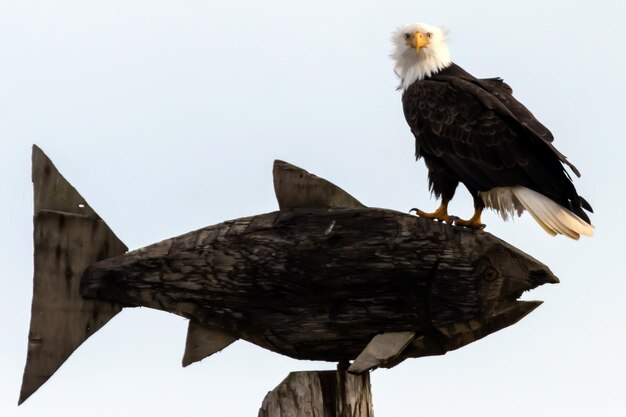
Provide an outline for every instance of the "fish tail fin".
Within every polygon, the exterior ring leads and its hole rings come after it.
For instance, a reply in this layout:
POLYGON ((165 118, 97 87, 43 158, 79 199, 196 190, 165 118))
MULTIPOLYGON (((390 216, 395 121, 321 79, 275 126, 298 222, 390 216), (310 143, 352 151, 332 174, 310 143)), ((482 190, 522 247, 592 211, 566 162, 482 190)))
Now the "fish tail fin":
POLYGON ((528 188, 519 186, 510 188, 516 199, 531 215, 544 230, 551 235, 562 234, 576 240, 582 235, 587 236, 592 236, 594 227, 569 210, 545 196, 528 188))
POLYGON ((33 164, 32 177, 34 192, 34 283, 27 357, 18 405, 22 403, 44 384, 78 346, 103 326, 121 310, 122 306, 109 302, 82 298, 80 294, 80 281, 83 271, 94 262, 124 253, 128 250, 79 193, 67 182, 40 148, 33 146, 32 160, 33 164))

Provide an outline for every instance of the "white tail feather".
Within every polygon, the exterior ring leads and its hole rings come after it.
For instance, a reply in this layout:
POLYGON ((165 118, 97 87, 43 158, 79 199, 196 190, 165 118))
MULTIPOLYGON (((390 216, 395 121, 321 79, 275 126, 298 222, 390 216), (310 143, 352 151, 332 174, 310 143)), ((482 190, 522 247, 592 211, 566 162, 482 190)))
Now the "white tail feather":
POLYGON ((528 211, 531 215, 544 230, 551 235, 562 234, 577 240, 582 235, 589 236, 593 235, 593 226, 587 223, 579 217, 547 197, 530 189, 520 186, 513 187, 499 187, 486 192, 481 192, 480 195, 486 206, 499 212, 503 219, 507 220, 516 214, 519 216, 524 210, 528 211))

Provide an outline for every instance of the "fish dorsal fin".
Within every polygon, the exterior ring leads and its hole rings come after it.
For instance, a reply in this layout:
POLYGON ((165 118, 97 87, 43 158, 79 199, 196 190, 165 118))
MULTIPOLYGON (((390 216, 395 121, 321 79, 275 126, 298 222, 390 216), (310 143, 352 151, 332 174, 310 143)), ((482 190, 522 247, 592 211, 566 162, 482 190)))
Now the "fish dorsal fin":
POLYGON ((274 187, 280 210, 300 208, 364 208, 365 206, 341 188, 326 180, 316 176, 296 166, 280 160, 275 160, 273 168, 274 187))
POLYGON ((404 332, 391 332, 378 334, 372 339, 350 366, 349 372, 354 373, 362 373, 384 365, 398 356, 409 344, 415 338, 415 332, 406 331, 404 332))
POLYGON ((185 351, 182 363, 184 367, 201 360, 225 348, 238 339, 238 338, 227 332, 218 328, 208 327, 192 319, 189 322, 185 351))
POLYGON ((32 178, 34 190, 34 283, 27 357, 19 400, 20 405, 24 401, 49 379, 78 346, 99 329, 121 310, 121 306, 107 301, 82 298, 80 294, 80 279, 84 270, 94 262, 126 252, 127 248, 116 236, 79 193, 59 172, 50 160, 37 146, 33 146, 33 163, 32 178))

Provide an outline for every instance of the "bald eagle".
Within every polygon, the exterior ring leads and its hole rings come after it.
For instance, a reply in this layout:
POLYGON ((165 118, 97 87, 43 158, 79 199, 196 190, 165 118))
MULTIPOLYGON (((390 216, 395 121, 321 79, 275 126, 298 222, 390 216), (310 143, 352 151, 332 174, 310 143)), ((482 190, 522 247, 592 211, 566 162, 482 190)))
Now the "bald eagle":
POLYGON ((394 49, 391 56, 395 63, 395 71, 401 82, 403 108, 405 117, 415 138, 416 158, 423 158, 428 169, 429 188, 436 197, 441 199, 441 205, 431 214, 414 208, 419 216, 467 227, 482 229, 481 214, 485 207, 495 209, 506 220, 527 210, 541 227, 551 235, 562 234, 577 240, 581 235, 592 236, 593 227, 585 211, 594 212, 588 202, 578 194, 564 166, 568 166, 578 177, 580 172, 554 146, 552 133, 536 119, 531 112, 513 97, 511 87, 499 78, 477 79, 451 61, 446 42, 446 31, 421 22, 396 29, 392 38, 394 49), (475 213, 468 221, 448 215, 448 204, 453 197, 459 182, 463 183, 473 197, 475 213))

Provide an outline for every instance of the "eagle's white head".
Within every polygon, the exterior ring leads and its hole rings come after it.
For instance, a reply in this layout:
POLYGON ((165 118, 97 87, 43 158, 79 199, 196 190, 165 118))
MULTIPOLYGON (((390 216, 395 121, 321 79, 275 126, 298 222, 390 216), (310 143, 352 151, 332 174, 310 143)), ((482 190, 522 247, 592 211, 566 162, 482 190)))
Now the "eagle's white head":
POLYGON ((400 27, 392 34, 392 41, 394 49, 390 56, 395 62, 394 70, 401 80, 401 88, 405 89, 415 82, 438 72, 451 64, 451 60, 446 43, 446 31, 440 28, 423 23, 417 23, 400 27))

